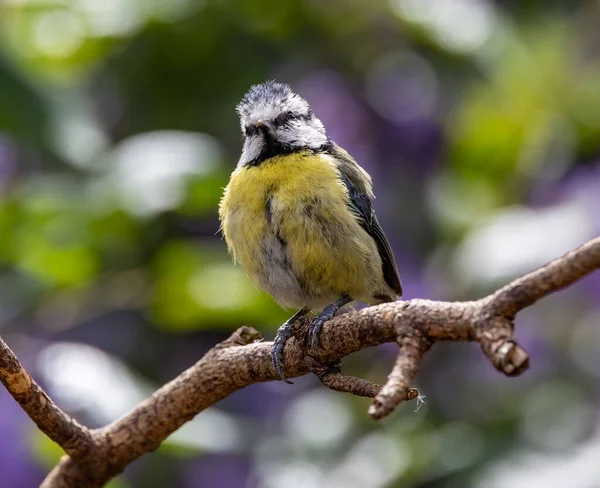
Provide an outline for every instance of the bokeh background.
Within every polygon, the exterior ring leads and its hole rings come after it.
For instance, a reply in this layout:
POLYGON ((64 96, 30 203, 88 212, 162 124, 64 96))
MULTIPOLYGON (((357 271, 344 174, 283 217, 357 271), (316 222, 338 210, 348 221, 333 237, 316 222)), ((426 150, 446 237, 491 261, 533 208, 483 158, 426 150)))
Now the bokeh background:
MULTIPOLYGON (((310 101, 332 136, 374 176, 377 212, 395 250, 407 298, 462 300, 478 297, 600 233, 600 2, 577 0, 393 0, 387 1, 321 0, 0 0, 0 334, 60 406, 89 426, 101 426, 119 417, 241 325, 252 324, 270 338, 288 314, 250 284, 241 269, 232 265, 218 231, 216 205, 239 155, 242 142, 234 107, 250 85, 272 77, 286 81, 310 101)), ((531 369, 521 378, 508 379, 496 372, 474 344, 441 344, 428 353, 417 383, 427 402, 419 411, 409 403, 381 423, 366 416, 369 401, 326 390, 314 377, 299 378, 293 387, 277 382, 248 387, 209 409, 172 436, 159 450, 132 464, 111 487, 249 488, 384 487, 454 488, 554 487, 591 488, 600 486, 600 274, 596 274, 518 315, 518 337, 532 357, 531 369)), ((43 436, 4 390, 0 390, 0 485, 13 488, 36 487, 62 451, 43 436)), ((394 361, 395 347, 385 346, 349 357, 344 364, 348 372, 382 382, 394 361)))

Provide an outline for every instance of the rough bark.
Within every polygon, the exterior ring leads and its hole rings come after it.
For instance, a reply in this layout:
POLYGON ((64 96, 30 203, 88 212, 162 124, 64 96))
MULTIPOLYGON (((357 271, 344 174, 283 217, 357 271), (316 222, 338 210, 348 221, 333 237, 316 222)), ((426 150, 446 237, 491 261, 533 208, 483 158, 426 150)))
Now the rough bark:
MULTIPOLYGON (((497 370, 509 376, 519 375, 527 369, 530 357, 517 343, 514 334, 514 319, 517 313, 547 295, 570 285, 600 267, 600 238, 596 238, 484 298, 470 302, 443 302, 418 299, 385 304, 338 316, 325 324, 321 334, 321 349, 318 359, 306 354, 305 341, 308 319, 299 321, 294 335, 284 350, 285 371, 290 378, 314 372, 326 386, 335 390, 375 398, 368 412, 376 420, 388 415, 403 401, 418 398, 418 393, 412 386, 422 358, 434 342, 443 341, 476 341, 497 370), (354 352, 387 342, 396 342, 399 347, 398 357, 385 385, 380 386, 362 379, 343 375, 339 365, 342 358, 354 352)), ((45 488, 100 487, 140 456, 156 449, 165 438, 206 408, 239 389, 254 383, 279 379, 271 364, 270 355, 271 342, 260 342, 260 334, 251 327, 241 327, 227 340, 217 345, 193 366, 165 385, 124 417, 101 429, 90 430, 79 424, 58 408, 31 378, 5 343, 0 340, 0 381, 43 432, 62 447, 67 454, 41 485, 45 488)))

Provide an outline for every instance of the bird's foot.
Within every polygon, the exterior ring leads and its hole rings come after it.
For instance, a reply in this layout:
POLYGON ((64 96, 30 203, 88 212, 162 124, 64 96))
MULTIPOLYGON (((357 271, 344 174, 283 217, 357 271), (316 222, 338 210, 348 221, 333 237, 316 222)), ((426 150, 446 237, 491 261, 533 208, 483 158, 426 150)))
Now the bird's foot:
POLYGON ((321 312, 313 321, 308 330, 308 341, 309 350, 314 353, 320 346, 320 342, 319 335, 321 330, 326 322, 334 317, 339 310, 353 300, 347 295, 343 295, 334 302, 326 306, 321 312))
POLYGON ((283 359, 283 352, 286 342, 292 336, 291 325, 287 322, 279 328, 279 329, 273 342, 271 353, 272 364, 275 370, 283 381, 289 384, 293 383, 287 379, 284 368, 283 359))
POLYGON ((331 305, 329 305, 315 318, 309 327, 308 332, 309 343, 308 343, 310 352, 314 352, 321 346, 319 336, 324 324, 329 320, 334 317, 337 311, 337 308, 335 308, 331 305))
POLYGON ((285 370, 283 360, 283 352, 286 343, 293 334, 293 326, 296 321, 307 313, 309 309, 303 308, 282 325, 278 330, 271 349, 271 358, 273 367, 283 381, 289 384, 294 384, 288 380, 285 374, 285 370))

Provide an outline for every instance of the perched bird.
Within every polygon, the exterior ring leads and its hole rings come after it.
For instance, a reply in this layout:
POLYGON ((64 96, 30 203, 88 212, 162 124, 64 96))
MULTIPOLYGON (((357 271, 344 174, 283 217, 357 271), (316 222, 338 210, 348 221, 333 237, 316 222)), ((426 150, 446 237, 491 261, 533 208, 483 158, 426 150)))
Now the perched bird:
POLYGON ((220 203, 219 212, 222 231, 234 260, 242 265, 252 282, 270 294, 283 307, 299 310, 278 329, 271 353, 273 366, 283 380, 287 382, 283 366, 283 349, 292 332, 292 323, 309 312, 319 312, 309 328, 309 347, 313 350, 319 346, 318 336, 323 324, 349 303, 355 301, 371 304, 393 301, 401 297, 402 289, 391 247, 374 213, 372 183, 369 175, 348 153, 329 138, 321 121, 316 117, 308 103, 286 85, 272 80, 251 87, 237 107, 244 139, 243 151, 220 203))

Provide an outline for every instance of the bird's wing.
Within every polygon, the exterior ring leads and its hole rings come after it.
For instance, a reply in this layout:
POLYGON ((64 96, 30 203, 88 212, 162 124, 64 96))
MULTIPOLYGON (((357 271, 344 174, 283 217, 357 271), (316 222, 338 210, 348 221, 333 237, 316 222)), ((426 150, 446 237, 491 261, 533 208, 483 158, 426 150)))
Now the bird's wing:
POLYGON ((348 153, 337 145, 333 144, 330 152, 335 159, 339 169, 341 180, 348 189, 351 209, 357 214, 361 227, 375 240, 382 263, 383 276, 388 286, 400 296, 402 295, 402 287, 392 250, 385 234, 376 216, 372 203, 373 194, 370 176, 356 162, 348 153))

